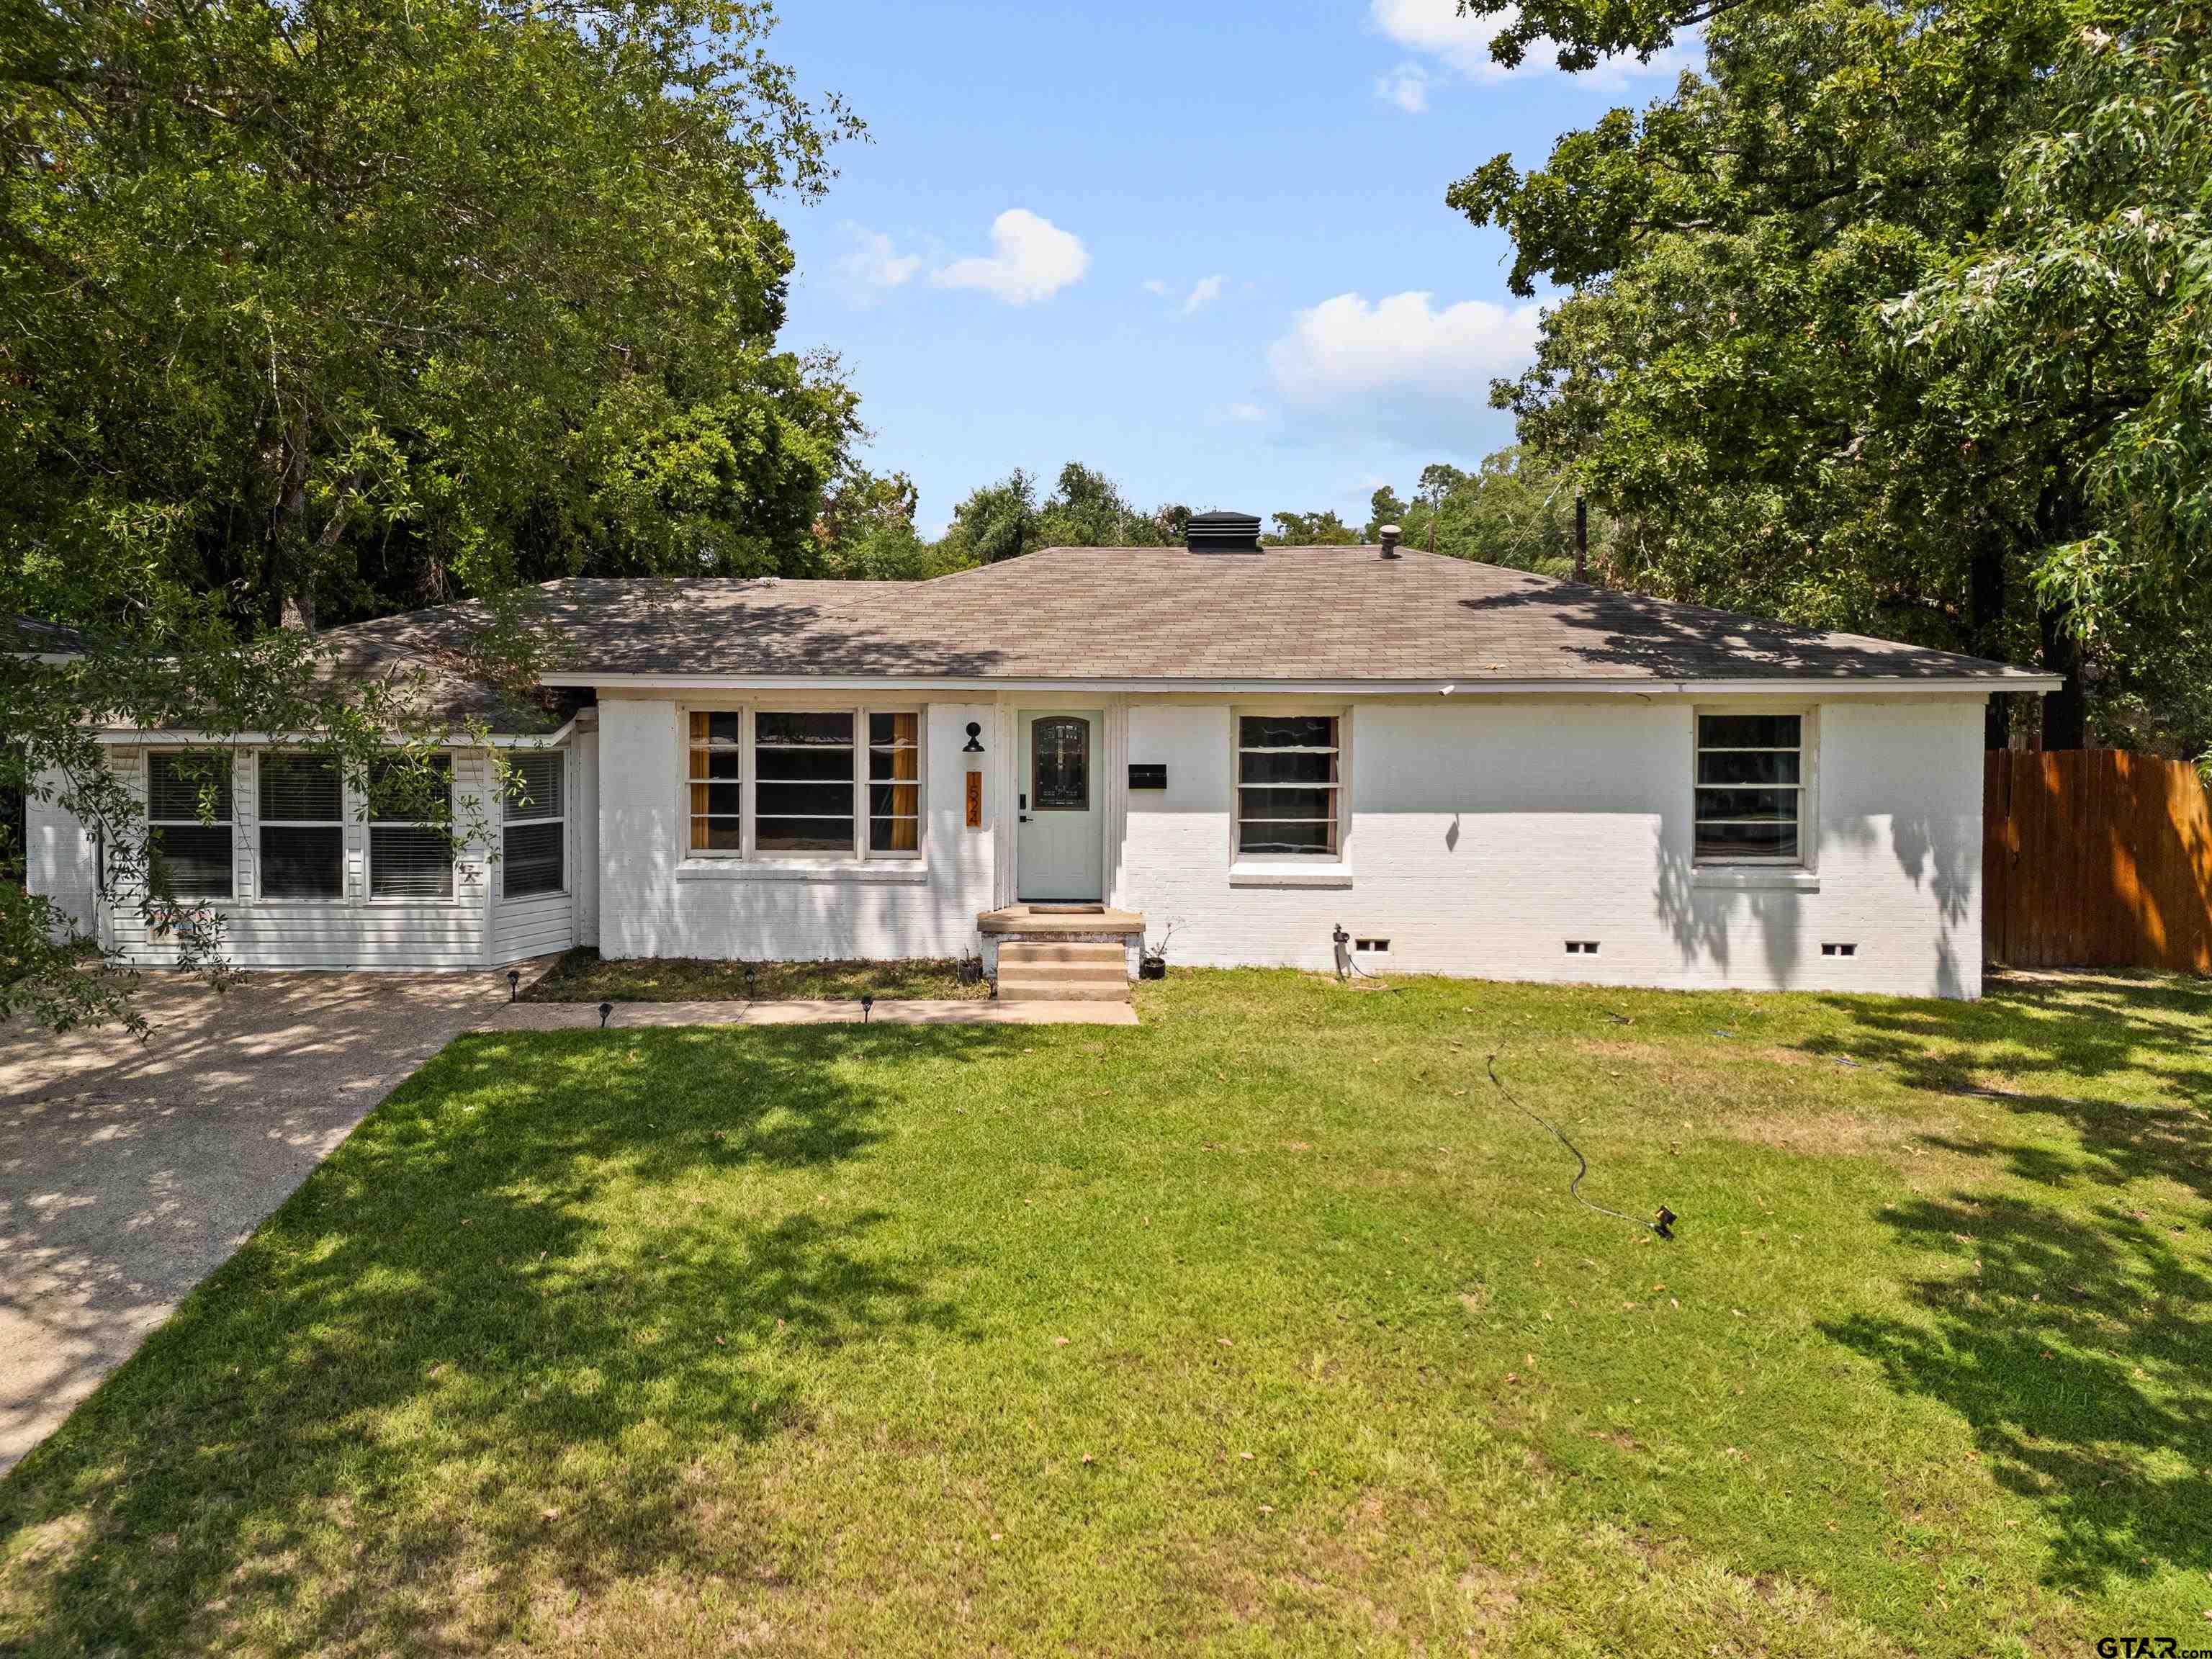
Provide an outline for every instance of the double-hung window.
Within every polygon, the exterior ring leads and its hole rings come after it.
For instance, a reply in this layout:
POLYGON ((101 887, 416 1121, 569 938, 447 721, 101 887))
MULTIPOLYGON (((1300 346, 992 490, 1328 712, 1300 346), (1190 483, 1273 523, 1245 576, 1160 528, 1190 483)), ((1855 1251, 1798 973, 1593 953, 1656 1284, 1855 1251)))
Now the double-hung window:
POLYGON ((1698 716, 1693 851, 1698 862, 1794 864, 1802 861, 1802 822, 1805 793, 1804 717, 1795 714, 1705 714, 1698 716))
POLYGON ((234 801, 232 757, 224 751, 155 751, 149 755, 147 810, 153 857, 176 897, 191 899, 228 898, 234 896, 234 801))
POLYGON ((419 772, 397 759, 378 763, 369 781, 369 891, 372 898, 423 897, 450 898, 453 892, 453 853, 449 830, 452 819, 452 757, 442 755, 428 757, 419 772))
POLYGON ((912 712, 872 712, 868 713, 869 744, 867 784, 868 848, 872 856, 918 856, 921 844, 919 715, 912 712))
POLYGON ((692 852, 736 853, 743 847, 744 714, 701 710, 690 713, 687 771, 690 824, 689 847, 692 852))
POLYGON ((1341 849, 1341 760, 1340 718, 1333 714, 1242 714, 1237 717, 1237 776, 1236 849, 1238 856, 1340 856, 1341 849))
POLYGON ((508 899, 559 893, 565 890, 565 750, 546 750, 520 752, 509 758, 510 776, 503 806, 502 896, 508 899))
POLYGON ((332 756, 268 750, 258 757, 261 895, 269 898, 337 898, 343 891, 343 792, 340 766, 332 756))

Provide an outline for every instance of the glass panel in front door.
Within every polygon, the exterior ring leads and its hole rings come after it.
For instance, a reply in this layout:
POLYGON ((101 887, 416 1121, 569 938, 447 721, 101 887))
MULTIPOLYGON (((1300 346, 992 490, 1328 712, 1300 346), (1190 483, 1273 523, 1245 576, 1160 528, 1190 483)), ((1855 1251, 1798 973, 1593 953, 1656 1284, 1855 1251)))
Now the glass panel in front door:
POLYGON ((1086 719, 1070 715, 1035 719, 1031 729, 1031 811, 1088 811, 1090 806, 1088 751, 1091 722, 1086 719))

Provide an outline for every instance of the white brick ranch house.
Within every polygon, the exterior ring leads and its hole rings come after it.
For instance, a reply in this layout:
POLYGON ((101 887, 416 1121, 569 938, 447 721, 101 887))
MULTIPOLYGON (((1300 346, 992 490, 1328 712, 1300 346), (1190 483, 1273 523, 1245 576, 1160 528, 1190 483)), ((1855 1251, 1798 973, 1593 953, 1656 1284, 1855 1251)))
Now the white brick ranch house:
MULTIPOLYGON (((519 712, 450 667, 481 616, 461 604, 332 631, 345 670, 366 675, 425 664, 454 715, 487 716, 528 787, 527 802, 491 800, 484 749, 456 747, 452 787, 479 794, 497 844, 452 848, 434 832, 365 820, 360 790, 327 762, 258 742, 230 751, 215 826, 193 818, 189 738, 121 730, 105 736, 164 834, 179 886, 223 912, 228 955, 241 967, 465 968, 590 944, 609 957, 836 958, 984 956, 1051 905, 1050 925, 1123 940, 1169 927, 1177 963, 1329 966, 1340 924, 1372 969, 1655 986, 1832 988, 1972 997, 1980 992, 1983 711, 1990 694, 2055 690, 2051 678, 1991 662, 1848 635, 1819 633, 1391 547, 1264 548, 1218 534, 1190 548, 1056 549, 918 583, 578 579, 546 585, 537 607, 561 647, 540 706, 519 712)), ((167 954, 127 908, 96 904, 92 837, 33 803, 29 821, 32 884, 69 902, 108 947, 146 964, 167 954)))

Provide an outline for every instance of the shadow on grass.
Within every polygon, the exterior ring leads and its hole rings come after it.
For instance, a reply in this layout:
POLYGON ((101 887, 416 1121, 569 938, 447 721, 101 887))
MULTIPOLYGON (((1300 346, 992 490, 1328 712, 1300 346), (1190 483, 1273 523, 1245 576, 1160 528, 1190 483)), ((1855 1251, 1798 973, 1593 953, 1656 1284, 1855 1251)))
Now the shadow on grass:
POLYGON ((2081 1590, 2149 1577, 2173 1567, 2212 1571, 2212 1273, 2183 1252, 2203 1217, 2150 1216, 2124 1194, 2134 1183, 2169 1178, 2201 1200, 2211 1199, 2212 1068, 2203 1042, 2212 1019, 2212 989, 2167 980, 2135 984, 2102 980, 2000 984, 1987 1002, 1968 1006, 1833 999, 1850 1022, 1844 1035, 1807 1046, 1886 1066, 1909 1087, 1955 1096, 1984 1067, 2002 1071, 2019 1091, 1976 1091, 2019 1121, 2021 1138, 1927 1136, 1926 1146, 2001 1163, 2027 1193, 1963 1193, 1890 1204, 1878 1216, 1924 1265, 1903 1287, 1922 1319, 1857 1318, 1824 1326, 1829 1335, 1880 1363, 1893 1389, 1943 1402, 1965 1419, 1996 1480, 2037 1504, 2053 1527, 2051 1583, 2081 1590), (2110 1081, 2141 1097, 2145 1079, 2161 1099, 2133 1102, 2080 1098, 2110 1081))
POLYGON ((1927 1254, 1930 1270, 1905 1287, 1926 1317, 1921 1322, 1860 1317, 1822 1326, 1827 1335, 1879 1362, 1893 1388, 1941 1401, 1963 1416, 1997 1481, 2038 1504, 2053 1527, 2051 1583, 2086 1590, 2176 1568, 2212 1570, 2212 1277, 2181 1257, 2157 1225, 2104 1206, 2080 1215, 2021 1199, 1960 1197, 1894 1205, 1882 1216, 1907 1245, 1927 1254), (1933 1270, 1938 1255, 1955 1264, 1950 1273, 1933 1270))
POLYGON ((2113 1187, 2162 1176, 2183 1183, 2200 1199, 2212 1201, 2212 988, 2170 979, 2136 984, 2102 979, 2081 982, 1999 982, 1986 1001, 1968 1005, 1846 998, 1823 999, 1850 1021, 1843 1036, 1808 1041, 1806 1050, 1883 1066, 1907 1086, 1941 1094, 1976 1093, 1998 1101, 2013 1113, 2050 1120, 2070 1131, 2080 1157, 2036 1146, 1979 1146, 1971 1150, 2004 1156, 2020 1177, 2053 1185, 2085 1178, 2113 1187), (2134 1103, 2080 1097, 2070 1090, 2109 1079, 2149 1080, 2164 1099, 2134 1103), (1989 1067, 2018 1080, 2003 1093, 1974 1089, 1972 1073, 1989 1067))
POLYGON ((810 1350, 959 1328, 956 1311, 926 1291, 939 1267, 889 1243, 882 1213, 805 1204, 808 1194, 878 1140, 883 1101, 864 1083, 871 1055, 981 1057, 1007 1044, 1006 1033, 972 1026, 464 1036, 392 1098, 65 1427, 0 1484, 0 1646, 33 1633, 65 1649, 168 1649, 186 1632, 220 1645, 234 1607, 255 1620, 251 1646, 285 1651, 495 1639, 548 1591, 588 1599, 596 1586, 659 1571, 781 1575, 770 1516, 730 1512, 731 1495, 761 1485, 696 1478, 808 1426, 808 1401, 792 1380, 810 1350))

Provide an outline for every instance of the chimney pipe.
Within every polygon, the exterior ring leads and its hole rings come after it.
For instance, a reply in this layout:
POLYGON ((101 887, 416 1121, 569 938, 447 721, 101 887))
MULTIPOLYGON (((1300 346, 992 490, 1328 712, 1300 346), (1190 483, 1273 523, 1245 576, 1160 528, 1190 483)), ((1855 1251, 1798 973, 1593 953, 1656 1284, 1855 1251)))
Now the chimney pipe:
POLYGON ((1584 582, 1588 580, 1587 555, 1588 550, 1588 529, 1586 504, 1581 489, 1577 488, 1575 503, 1575 525, 1576 550, 1573 572, 1575 581, 1584 582))
POLYGON ((1395 560, 1402 557, 1398 550, 1398 544, 1401 532, 1400 526, 1395 524, 1380 526, 1379 535, 1381 549, 1381 557, 1386 560, 1395 560))

